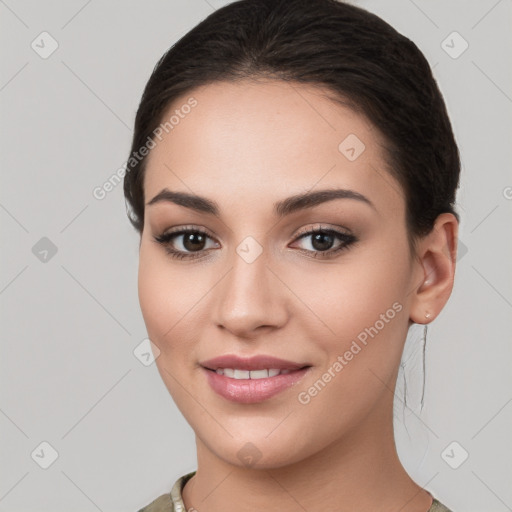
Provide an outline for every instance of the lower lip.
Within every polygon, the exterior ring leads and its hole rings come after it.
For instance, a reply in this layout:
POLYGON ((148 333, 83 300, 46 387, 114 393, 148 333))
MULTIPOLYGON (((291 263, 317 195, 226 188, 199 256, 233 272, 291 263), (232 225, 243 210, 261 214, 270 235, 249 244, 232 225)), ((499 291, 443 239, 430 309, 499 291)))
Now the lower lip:
POLYGON ((311 367, 307 367, 299 370, 292 371, 287 374, 282 374, 272 377, 260 379, 233 379, 217 373, 214 371, 203 368, 206 373, 206 376, 211 387, 216 393, 230 401, 247 404, 261 402, 274 396, 295 384, 302 379, 311 367))

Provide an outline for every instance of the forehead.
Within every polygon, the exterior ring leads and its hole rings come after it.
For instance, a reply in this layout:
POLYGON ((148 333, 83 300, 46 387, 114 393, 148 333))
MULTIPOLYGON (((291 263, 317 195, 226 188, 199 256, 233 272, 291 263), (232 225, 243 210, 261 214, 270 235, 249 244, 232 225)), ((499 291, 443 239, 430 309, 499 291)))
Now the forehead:
POLYGON ((165 187, 214 197, 221 205, 223 201, 233 202, 235 192, 240 201, 255 199, 257 195, 271 201, 316 187, 340 187, 352 189, 371 197, 373 202, 384 207, 403 203, 401 187, 386 170, 384 140, 376 128, 361 114, 329 98, 332 93, 322 87, 279 81, 244 81, 238 82, 218 82, 194 89, 173 102, 163 117, 162 124, 173 118, 148 156, 144 185, 146 202, 165 187), (189 104, 196 104, 193 108, 183 107, 189 104))

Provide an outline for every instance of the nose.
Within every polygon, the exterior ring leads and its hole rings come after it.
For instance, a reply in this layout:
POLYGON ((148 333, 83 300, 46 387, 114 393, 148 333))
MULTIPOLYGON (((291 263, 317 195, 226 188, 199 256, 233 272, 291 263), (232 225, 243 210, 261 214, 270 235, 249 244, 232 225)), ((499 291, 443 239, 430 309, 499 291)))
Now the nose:
POLYGON ((231 259, 231 268, 215 289, 215 302, 213 306, 213 320, 218 327, 228 331, 238 338, 254 338, 258 333, 282 327, 288 322, 288 299, 285 287, 275 275, 277 271, 269 269, 269 261, 264 251, 255 261, 248 262, 236 252, 231 259))

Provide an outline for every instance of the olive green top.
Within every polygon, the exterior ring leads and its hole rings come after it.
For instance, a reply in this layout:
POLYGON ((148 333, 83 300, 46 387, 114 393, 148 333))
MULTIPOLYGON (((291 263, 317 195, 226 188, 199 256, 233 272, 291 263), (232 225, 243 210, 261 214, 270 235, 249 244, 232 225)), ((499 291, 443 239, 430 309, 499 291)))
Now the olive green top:
MULTIPOLYGON (((187 512, 187 511, 183 502, 181 492, 186 482, 195 475, 196 471, 193 471, 179 478, 173 486, 170 493, 165 493, 137 512, 187 512)), ((431 506, 427 512, 451 512, 450 510, 434 498, 431 506)))

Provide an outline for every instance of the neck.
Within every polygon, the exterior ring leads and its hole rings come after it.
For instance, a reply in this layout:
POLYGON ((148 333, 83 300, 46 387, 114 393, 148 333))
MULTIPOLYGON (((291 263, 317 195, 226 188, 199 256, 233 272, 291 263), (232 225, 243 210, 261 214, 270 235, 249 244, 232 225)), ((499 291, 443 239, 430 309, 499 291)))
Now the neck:
POLYGON ((364 422, 342 437, 313 455, 296 463, 276 468, 264 469, 240 467, 221 459, 196 437, 198 461, 198 470, 185 486, 182 494, 186 510, 192 509, 202 512, 247 512, 257 510, 279 510, 283 512, 295 512, 299 510, 335 510, 339 512, 358 510, 371 510, 375 512, 427 512, 432 503, 432 496, 412 480, 401 464, 396 451, 393 432, 391 408, 387 404, 379 413, 387 418, 378 418, 379 410, 368 416, 364 422))

